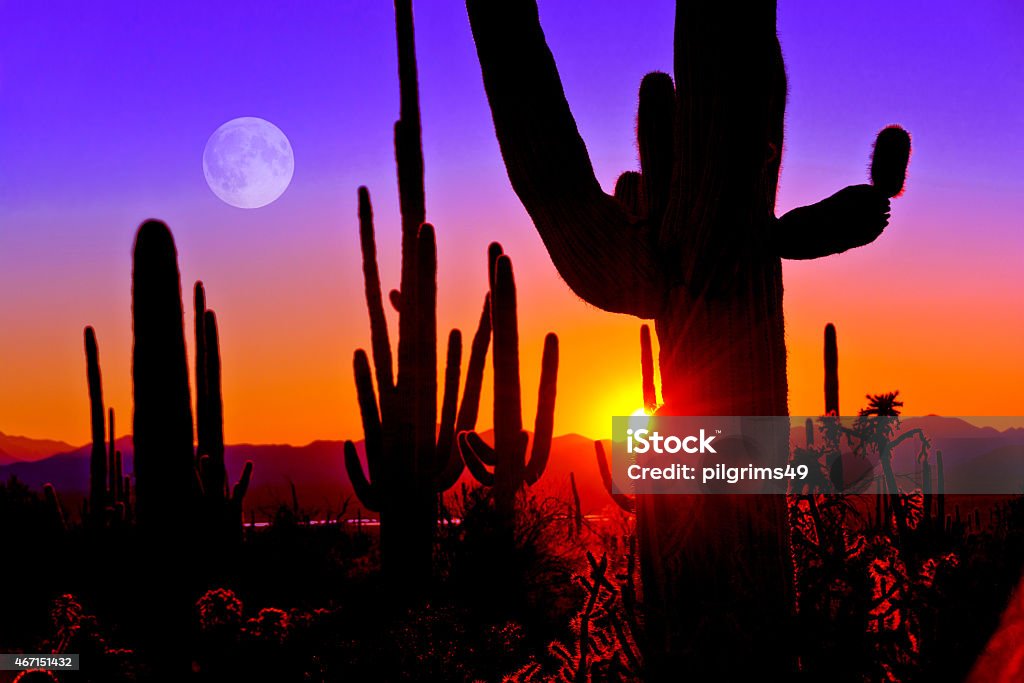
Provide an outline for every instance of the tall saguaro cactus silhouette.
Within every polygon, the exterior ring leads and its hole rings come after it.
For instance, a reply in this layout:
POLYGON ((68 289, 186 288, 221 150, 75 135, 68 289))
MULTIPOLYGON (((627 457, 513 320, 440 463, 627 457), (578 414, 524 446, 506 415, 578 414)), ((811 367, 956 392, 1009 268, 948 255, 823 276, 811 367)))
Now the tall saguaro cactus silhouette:
POLYGON ((828 323, 825 328, 824 336, 825 394, 825 414, 839 417, 839 392, 838 369, 838 352, 836 328, 832 323, 828 323))
POLYGON ((90 463, 89 514, 91 519, 85 520, 94 526, 103 526, 108 500, 108 481, 110 476, 108 470, 108 457, 105 436, 105 422, 102 385, 97 342, 95 332, 92 327, 85 327, 84 338, 87 367, 87 382, 89 391, 92 443, 90 463))
POLYGON ((196 348, 196 412, 197 442, 196 477, 203 537, 217 544, 241 542, 242 522, 242 506, 253 472, 253 461, 246 461, 239 479, 229 492, 225 460, 220 346, 218 326, 215 311, 206 308, 206 294, 202 282, 196 282, 194 288, 194 305, 196 348))
MULTIPOLYGON (((902 190, 910 139, 902 129, 890 127, 877 139, 871 184, 851 186, 818 203, 775 217, 775 201, 783 142, 786 77, 776 30, 776 2, 768 0, 739 8, 712 0, 678 0, 675 21, 674 80, 663 72, 646 75, 640 87, 637 133, 641 171, 622 174, 612 197, 602 191, 564 95, 556 65, 542 33, 536 0, 467 0, 469 15, 499 144, 511 182, 541 236, 560 275, 577 295, 599 308, 656 320, 665 404, 659 414, 704 415, 784 415, 788 414, 781 271, 781 258, 818 258, 872 242, 888 224, 889 198, 902 190)), ((638 504, 651 671, 669 673, 745 666, 724 648, 742 648, 762 670, 784 670, 789 663, 783 635, 791 601, 786 596, 790 573, 783 500, 703 495, 699 500, 652 495, 638 504), (769 637, 752 638, 758 628, 769 637)))
POLYGON ((395 0, 400 88, 400 119, 395 125, 395 145, 400 199, 402 242, 400 290, 391 292, 391 302, 399 311, 396 379, 379 275, 371 202, 367 188, 359 188, 359 221, 365 292, 370 322, 373 372, 366 351, 357 349, 354 359, 355 380, 365 439, 366 472, 351 441, 345 443, 345 467, 362 505, 381 514, 381 566, 396 587, 419 587, 430 577, 433 537, 438 515, 438 495, 452 486, 464 470, 455 439, 458 433, 475 428, 484 366, 491 333, 489 298, 484 307, 472 345, 461 405, 458 401, 463 339, 459 330, 452 330, 448 339, 443 391, 438 429, 437 332, 437 270, 434 226, 425 223, 423 164, 411 0, 395 0))
POLYGON ((517 494, 526 486, 538 482, 546 467, 552 442, 558 366, 558 337, 552 333, 546 334, 542 355, 542 366, 532 447, 527 460, 528 433, 523 430, 519 360, 518 314, 515 283, 511 260, 502 253, 500 245, 492 244, 490 304, 493 334, 494 402, 494 446, 489 445, 475 432, 459 432, 458 445, 463 459, 473 476, 482 484, 493 487, 496 509, 502 523, 508 528, 512 528, 517 494))
POLYGON ((134 340, 132 365, 134 400, 133 438, 135 455, 136 493, 136 515, 140 526, 168 533, 181 524, 181 515, 190 507, 194 464, 192 413, 184 335, 182 300, 176 248, 170 230, 163 222, 147 221, 139 228, 134 247, 132 302, 134 340))

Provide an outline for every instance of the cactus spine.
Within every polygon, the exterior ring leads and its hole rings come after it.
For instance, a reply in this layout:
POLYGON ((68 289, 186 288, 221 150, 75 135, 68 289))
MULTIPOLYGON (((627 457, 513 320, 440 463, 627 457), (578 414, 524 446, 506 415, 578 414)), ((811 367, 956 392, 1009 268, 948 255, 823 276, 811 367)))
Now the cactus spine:
MULTIPOLYGON (((547 465, 552 440, 558 364, 558 337, 551 332, 545 337, 540 384, 532 447, 528 461, 526 455, 529 436, 523 429, 519 364, 519 346, 516 291, 511 261, 507 255, 500 255, 495 262, 490 296, 494 347, 493 353, 494 391, 494 446, 489 446, 477 433, 467 432, 459 434, 459 448, 468 468, 482 484, 492 486, 499 518, 510 525, 514 514, 516 497, 524 485, 532 485, 540 479, 547 465), (493 472, 487 470, 487 466, 493 466, 493 472)), ((499 251, 492 247, 491 255, 499 251)))

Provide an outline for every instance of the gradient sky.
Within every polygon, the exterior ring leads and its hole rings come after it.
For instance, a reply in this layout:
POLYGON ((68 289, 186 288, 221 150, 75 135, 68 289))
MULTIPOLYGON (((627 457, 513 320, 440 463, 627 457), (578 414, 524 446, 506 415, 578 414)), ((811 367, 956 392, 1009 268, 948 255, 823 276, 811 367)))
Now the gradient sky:
MULTIPOLYGON (((185 289, 201 277, 222 325, 227 441, 293 442, 360 436, 350 354, 369 339, 362 291, 355 205, 357 185, 368 185, 374 197, 384 286, 398 285, 398 214, 391 134, 399 105, 392 6, 386 2, 22 2, 0 2, 0 431, 84 443, 89 433, 81 327, 90 323, 97 329, 107 402, 119 412, 122 433, 130 424, 130 250, 135 229, 148 216, 166 220, 176 235, 185 289), (291 189, 267 208, 240 211, 216 199, 204 182, 201 160, 206 139, 223 122, 239 116, 263 116, 284 130, 296 153, 291 189)), ((876 244, 843 256, 784 265, 791 413, 818 413, 822 405, 821 334, 826 321, 839 327, 841 402, 846 413, 860 406, 864 392, 901 389, 908 414, 1017 415, 1024 413, 1024 229, 1024 9, 1019 2, 822 2, 781 0, 778 25, 791 83, 779 210, 815 201, 848 184, 864 182, 873 136, 885 124, 901 122, 915 137, 907 193, 894 202, 893 222, 876 244)), ((556 432, 610 433, 610 417, 639 407, 638 320, 597 311, 576 299, 560 280, 507 181, 493 132, 464 7, 459 1, 420 1, 415 5, 424 132, 428 218, 438 227, 440 325, 472 331, 486 285, 486 243, 499 239, 513 258, 519 286, 526 422, 532 424, 543 333, 558 331, 562 345, 556 432)), ((637 86, 646 71, 671 70, 673 2, 540 0, 541 20, 599 179, 609 190, 621 171, 638 167, 633 136, 637 86)), ((482 426, 489 423, 489 371, 482 426)))

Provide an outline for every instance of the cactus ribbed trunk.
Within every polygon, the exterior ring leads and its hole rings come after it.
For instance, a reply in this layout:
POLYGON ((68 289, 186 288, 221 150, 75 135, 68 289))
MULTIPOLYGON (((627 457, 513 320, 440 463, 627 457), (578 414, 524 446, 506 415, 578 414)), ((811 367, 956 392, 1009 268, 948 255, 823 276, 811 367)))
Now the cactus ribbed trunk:
MULTIPOLYGON (((722 495, 672 496, 638 496, 637 506, 647 627, 651 645, 647 657, 653 680, 675 680, 673 672, 701 675, 744 672, 754 660, 766 671, 785 671, 790 668, 793 643, 787 638, 792 602, 786 502, 784 496, 722 495), (744 658, 730 659, 729 651, 744 651, 744 658)), ((661 347, 661 369, 665 402, 658 415, 788 415, 782 321, 780 267, 772 264, 750 262, 747 271, 755 273, 735 292, 710 301, 693 299, 685 289, 678 290, 679 306, 656 321, 661 347), (768 295, 756 296, 761 287, 768 295)), ((757 463, 764 466, 784 465, 785 443, 782 439, 774 450, 780 461, 757 463)))
POLYGON ((525 443, 522 439, 523 430, 519 365, 519 346, 516 295, 510 260, 505 256, 497 262, 497 270, 492 288, 493 364, 494 396, 494 438, 497 457, 494 470, 495 485, 494 490, 496 506, 501 519, 509 522, 513 519, 516 494, 523 485, 525 473, 525 443))
POLYGON ((181 291, 175 244, 167 226, 159 221, 147 221, 139 228, 134 247, 132 302, 134 340, 132 369, 134 404, 133 434, 136 483, 136 513, 139 525, 160 532, 172 532, 189 510, 193 462, 193 422, 184 336, 181 291))
MULTIPOLYGON (((673 265, 665 273, 663 302, 655 314, 664 404, 657 413, 663 415, 779 416, 788 414, 781 258, 770 245, 787 83, 775 30, 774 3, 760 3, 739 13, 715 3, 678 2, 676 15, 674 176, 663 187, 668 196, 656 239, 663 259, 673 265), (744 53, 758 57, 739 60, 744 53)), ((735 675, 756 661, 760 670, 779 672, 791 669, 791 644, 787 636, 792 604, 787 512, 782 496, 654 496, 639 496, 637 508, 649 650, 647 658, 652 680, 674 679, 680 675, 735 675), (744 652, 742 659, 729 656, 728 652, 744 652)), ((660 131, 638 128, 642 150, 660 131)), ((643 178, 658 177, 657 168, 643 168, 643 178)), ((782 460, 787 449, 781 440, 774 452, 782 460)), ((777 467, 785 461, 758 463, 777 467)), ((641 87, 641 112, 646 103, 641 87)))
POLYGON ((132 365, 134 407, 133 426, 135 489, 135 515, 141 541, 135 561, 148 586, 152 587, 144 604, 139 605, 140 642, 150 661, 161 662, 153 681, 179 681, 189 663, 168 633, 187 633, 196 573, 190 560, 192 530, 195 524, 193 419, 183 324, 183 310, 176 248, 171 232, 164 223, 153 220, 144 222, 137 232, 133 256, 132 287, 133 350, 132 365))

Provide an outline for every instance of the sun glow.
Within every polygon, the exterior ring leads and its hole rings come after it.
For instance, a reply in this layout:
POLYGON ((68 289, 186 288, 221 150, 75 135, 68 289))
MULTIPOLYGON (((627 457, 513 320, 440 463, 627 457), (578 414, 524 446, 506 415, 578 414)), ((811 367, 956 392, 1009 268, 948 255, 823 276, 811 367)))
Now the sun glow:
POLYGON ((630 415, 628 423, 630 428, 634 430, 644 429, 648 429, 649 427, 651 417, 644 408, 639 408, 630 415))

